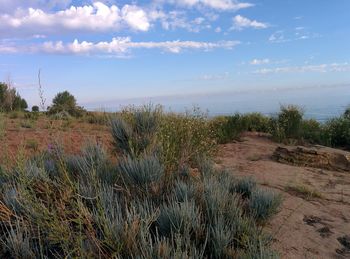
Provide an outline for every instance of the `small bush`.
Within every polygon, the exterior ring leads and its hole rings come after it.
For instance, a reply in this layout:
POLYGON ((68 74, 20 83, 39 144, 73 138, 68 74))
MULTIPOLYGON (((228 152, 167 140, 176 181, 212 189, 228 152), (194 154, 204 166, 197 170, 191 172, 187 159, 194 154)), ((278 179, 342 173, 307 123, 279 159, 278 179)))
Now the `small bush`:
POLYGON ((162 155, 161 158, 166 167, 171 171, 176 171, 182 168, 184 164, 191 164, 194 168, 198 166, 196 158, 206 156, 211 157, 216 150, 216 143, 214 139, 214 133, 206 116, 198 110, 194 110, 193 112, 190 112, 185 115, 179 114, 164 114, 161 118, 160 126, 158 134, 158 138, 162 155))
POLYGON ((248 205, 249 212, 254 218, 260 222, 265 222, 272 216, 277 213, 277 212, 282 200, 280 195, 278 195, 270 191, 262 190, 263 189, 258 189, 254 191, 253 191, 249 200, 248 205))
POLYGON ((326 145, 327 144, 334 147, 343 147, 350 148, 350 120, 345 117, 341 117, 337 118, 334 118, 326 122, 325 126, 324 127, 324 137, 326 141, 326 145))
POLYGON ((194 202, 189 201, 181 202, 172 201, 170 204, 163 206, 160 211, 160 214, 157 220, 157 226, 161 234, 168 237, 177 234, 181 234, 192 235, 192 233, 200 231, 201 225, 201 218, 200 211, 197 207, 194 202))
POLYGON ((129 157, 125 159, 120 162, 118 167, 121 174, 123 178, 129 186, 139 188, 147 192, 151 186, 151 184, 157 182, 161 181, 164 173, 164 169, 157 158, 153 156, 150 157, 140 158, 134 158, 129 157))
POLYGON ((251 178, 244 178, 240 180, 233 186, 233 191, 242 195, 243 198, 250 198, 251 194, 252 194, 256 187, 256 181, 251 178))
POLYGON ((232 116, 228 116, 218 117, 212 120, 211 123, 212 130, 215 132, 217 141, 220 144, 222 144, 230 142, 234 140, 236 140, 240 137, 241 133, 247 130, 247 122, 243 117, 243 116, 237 113, 238 114, 236 114, 232 116))
POLYGON ((308 142, 312 144, 318 144, 325 143, 323 130, 322 126, 318 121, 311 119, 309 120, 303 120, 301 126, 302 138, 308 142))
POLYGON ((281 106, 281 110, 279 114, 278 115, 278 122, 282 129, 283 129, 284 133, 287 138, 296 138, 296 139, 300 137, 302 120, 303 118, 303 112, 299 107, 291 105, 287 106, 281 106))
POLYGON ((242 120, 246 122, 244 122, 247 131, 256 132, 261 132, 265 133, 269 132, 270 126, 270 118, 260 113, 250 113, 242 115, 242 120))

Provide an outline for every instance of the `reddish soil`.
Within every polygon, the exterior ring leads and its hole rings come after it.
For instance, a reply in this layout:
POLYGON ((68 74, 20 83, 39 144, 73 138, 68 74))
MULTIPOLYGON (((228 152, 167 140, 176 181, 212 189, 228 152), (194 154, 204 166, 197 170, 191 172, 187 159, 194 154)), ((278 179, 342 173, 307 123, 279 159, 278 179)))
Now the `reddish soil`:
POLYGON ((71 122, 67 121, 50 120, 46 118, 40 118, 39 120, 32 122, 31 128, 25 128, 23 124, 29 124, 25 119, 6 119, 6 130, 4 135, 0 139, 1 143, 0 148, 0 163, 12 163, 17 159, 19 155, 24 153, 25 156, 33 155, 47 149, 50 144, 58 143, 63 146, 66 153, 71 154, 75 154, 79 153, 84 144, 91 140, 103 143, 106 148, 107 146, 108 151, 112 151, 112 141, 109 129, 108 127, 104 126, 75 121, 71 122))
POLYGON ((270 140, 266 136, 250 133, 242 137, 242 141, 221 146, 217 159, 219 166, 232 169, 238 177, 252 176, 262 185, 282 193, 284 200, 281 210, 270 223, 268 227, 275 238, 273 246, 280 254, 282 258, 350 258, 349 250, 342 246, 338 239, 350 234, 350 172, 343 173, 312 168, 292 166, 275 162, 270 158, 278 145, 270 140), (287 190, 291 186, 302 186, 316 193, 321 197, 312 197, 303 195, 299 192, 287 190))

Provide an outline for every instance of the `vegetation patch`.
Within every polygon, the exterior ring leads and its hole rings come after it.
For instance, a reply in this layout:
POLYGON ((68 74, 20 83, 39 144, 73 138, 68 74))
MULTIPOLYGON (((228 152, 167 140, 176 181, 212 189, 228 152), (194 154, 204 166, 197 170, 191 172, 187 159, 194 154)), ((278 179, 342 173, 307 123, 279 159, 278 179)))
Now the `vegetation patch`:
POLYGON ((264 233, 264 225, 278 210, 280 199, 278 195, 260 188, 251 180, 237 180, 231 172, 216 170, 209 156, 216 144, 205 142, 210 135, 210 127, 207 119, 202 117, 166 115, 154 107, 148 107, 123 114, 111 120, 111 130, 118 161, 108 159, 109 155, 101 144, 90 142, 84 147, 79 155, 67 155, 60 145, 50 145, 47 150, 27 160, 19 160, 14 168, 0 169, 0 224, 1 238, 0 255, 4 258, 49 258, 53 257, 76 258, 276 258, 277 254, 269 248, 271 238, 264 233), (165 136, 166 128, 181 140, 177 142, 175 138, 165 136), (191 173, 193 165, 197 165, 196 176, 191 173), (170 159, 170 152, 177 160, 170 159), (172 129, 172 125, 177 125, 178 129, 172 129))
POLYGON ((307 200, 318 199, 322 199, 323 197, 323 196, 319 191, 315 190, 312 189, 304 185, 289 185, 285 187, 285 191, 293 195, 295 195, 302 198, 307 200))

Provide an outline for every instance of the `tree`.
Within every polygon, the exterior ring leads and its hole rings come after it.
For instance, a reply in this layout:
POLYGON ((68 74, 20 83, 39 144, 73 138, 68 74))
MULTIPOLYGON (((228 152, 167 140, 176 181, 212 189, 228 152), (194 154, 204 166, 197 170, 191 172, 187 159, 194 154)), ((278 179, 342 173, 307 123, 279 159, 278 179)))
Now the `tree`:
POLYGON ((32 112, 39 112, 39 107, 37 105, 33 105, 35 106, 32 106, 32 112))
POLYGON ((15 88, 9 86, 8 84, 4 83, 0 83, 0 110, 6 112, 18 110, 22 111, 28 108, 28 106, 26 100, 22 98, 21 97, 17 92, 15 88))
POLYGON ((66 91, 58 93, 55 97, 54 97, 52 106, 49 109, 49 114, 56 114, 62 112, 67 112, 72 116, 77 117, 81 116, 84 111, 83 107, 78 106, 75 97, 67 91, 66 91))

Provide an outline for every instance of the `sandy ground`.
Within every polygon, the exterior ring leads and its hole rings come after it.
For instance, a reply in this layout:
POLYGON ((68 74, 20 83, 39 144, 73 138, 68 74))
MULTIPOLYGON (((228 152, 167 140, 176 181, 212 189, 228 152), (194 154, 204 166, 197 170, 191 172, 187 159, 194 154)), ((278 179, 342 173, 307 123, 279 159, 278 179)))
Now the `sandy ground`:
POLYGON ((270 158, 278 145, 262 135, 250 133, 243 136, 242 141, 221 146, 217 158, 217 162, 220 166, 232 169, 238 177, 245 176, 253 176, 259 184, 274 189, 282 194, 284 199, 281 210, 270 223, 268 227, 275 237, 273 248, 279 252, 282 258, 350 258, 350 254, 344 248, 337 239, 346 235, 350 235, 350 172, 335 172, 318 169, 292 166, 275 162, 270 158), (298 192, 288 190, 292 186, 302 186, 318 194, 319 198, 302 195, 298 192))

